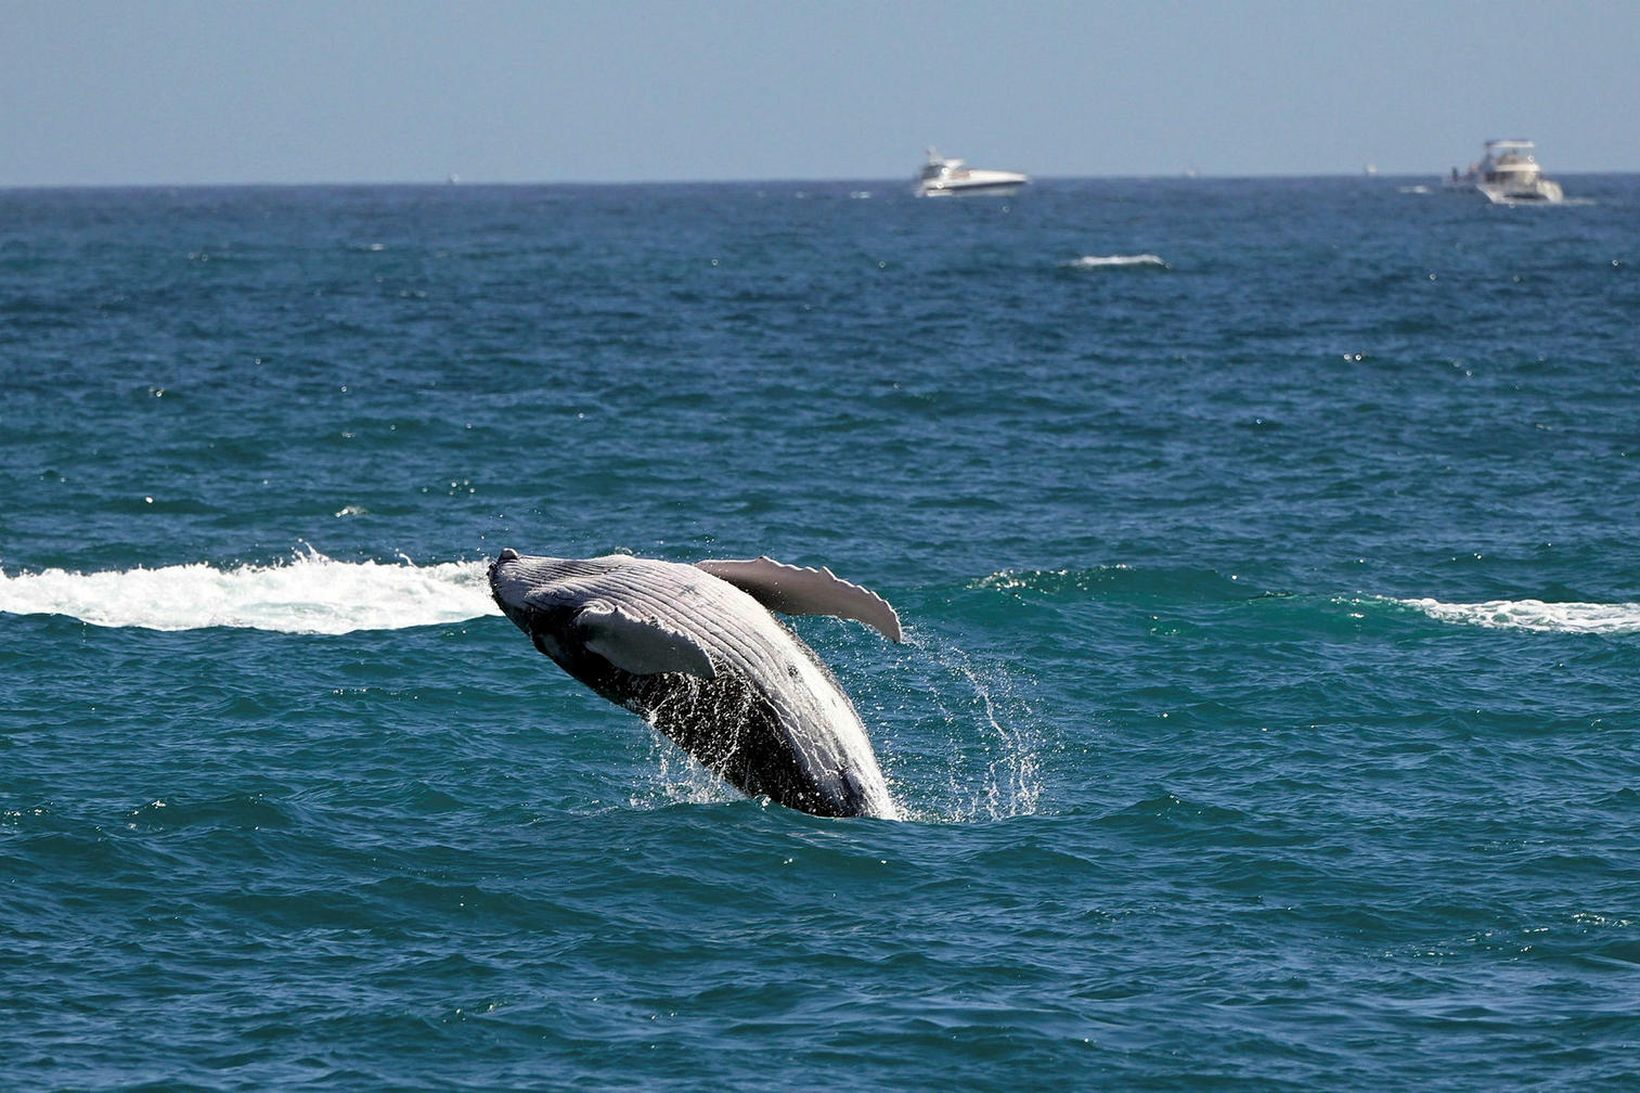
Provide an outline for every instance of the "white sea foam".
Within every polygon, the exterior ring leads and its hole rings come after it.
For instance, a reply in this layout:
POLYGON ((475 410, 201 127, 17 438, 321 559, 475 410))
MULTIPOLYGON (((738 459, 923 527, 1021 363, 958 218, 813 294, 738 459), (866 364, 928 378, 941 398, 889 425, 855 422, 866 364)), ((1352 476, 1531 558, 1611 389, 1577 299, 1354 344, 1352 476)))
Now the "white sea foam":
POLYGON ((1144 266, 1170 269, 1169 264, 1158 255, 1146 253, 1134 255, 1087 255, 1062 263, 1066 268, 1086 269, 1110 267, 1121 267, 1144 266))
POLYGON ((340 562, 312 550, 281 564, 219 568, 203 563, 87 573, 50 569, 38 573, 0 574, 0 613, 68 615, 94 625, 174 631, 211 627, 235 627, 304 634, 332 634, 446 624, 499 613, 488 592, 485 562, 476 561, 417 566, 409 562, 340 562))
POLYGON ((1518 629, 1539 632, 1618 635, 1640 632, 1640 603, 1547 602, 1535 599, 1490 601, 1479 603, 1445 603, 1429 598, 1396 601, 1442 621, 1502 629, 1518 629))

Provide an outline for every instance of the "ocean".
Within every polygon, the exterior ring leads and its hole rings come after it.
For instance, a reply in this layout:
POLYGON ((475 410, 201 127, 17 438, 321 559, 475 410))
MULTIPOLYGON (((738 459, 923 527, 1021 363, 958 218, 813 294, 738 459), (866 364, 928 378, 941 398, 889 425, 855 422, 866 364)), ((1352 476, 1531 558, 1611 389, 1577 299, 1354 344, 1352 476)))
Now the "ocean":
POLYGON ((1496 208, 1411 178, 1044 180, 1013 200, 914 201, 905 183, 0 190, 0 1070, 10 1088, 1277 1089, 1635 1088, 1640 1068, 1640 176, 1568 176, 1566 206, 1496 208), (632 714, 600 700, 535 651, 488 599, 484 565, 504 546, 536 554, 775 559, 832 569, 896 605, 906 643, 833 618, 791 620, 855 699, 906 821, 821 820, 727 790, 632 714))

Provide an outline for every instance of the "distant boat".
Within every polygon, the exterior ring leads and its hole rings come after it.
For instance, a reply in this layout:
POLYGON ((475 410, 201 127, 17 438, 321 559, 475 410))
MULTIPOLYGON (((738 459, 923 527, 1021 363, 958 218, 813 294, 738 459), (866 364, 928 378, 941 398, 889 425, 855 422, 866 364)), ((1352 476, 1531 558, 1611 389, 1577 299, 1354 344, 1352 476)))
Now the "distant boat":
POLYGON ((1518 139, 1500 139, 1486 142, 1483 158, 1462 174, 1454 167, 1445 182, 1447 189, 1460 192, 1478 192, 1493 203, 1502 204, 1539 202, 1558 203, 1563 200, 1563 189, 1558 183, 1543 177, 1534 153, 1535 147, 1533 141, 1518 139))
POLYGON ((1372 163, 1366 163, 1363 168, 1363 174, 1369 177, 1374 177, 1379 174, 1379 170, 1376 164, 1372 163))
POLYGON ((1014 172, 974 169, 967 167, 964 160, 942 158, 934 147, 927 149, 928 158, 917 179, 914 190, 916 195, 922 197, 987 195, 996 196, 1010 196, 1029 183, 1028 175, 1014 172))

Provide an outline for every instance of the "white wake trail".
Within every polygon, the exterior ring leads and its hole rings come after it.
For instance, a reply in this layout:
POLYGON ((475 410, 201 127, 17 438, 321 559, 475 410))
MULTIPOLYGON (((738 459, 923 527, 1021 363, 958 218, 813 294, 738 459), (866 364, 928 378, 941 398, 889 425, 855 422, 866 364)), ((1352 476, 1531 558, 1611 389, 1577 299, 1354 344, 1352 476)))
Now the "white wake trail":
POLYGON ((360 630, 385 630, 452 623, 500 613, 489 594, 484 561, 452 562, 419 567, 411 563, 340 562, 313 551, 285 563, 218 568, 204 562, 162 567, 79 573, 52 568, 38 573, 0 574, 0 613, 67 615, 93 625, 175 631, 214 627, 237 627, 289 633, 337 635, 360 630))
POLYGON ((1517 629, 1538 632, 1614 635, 1640 633, 1640 603, 1548 602, 1534 599, 1490 601, 1478 603, 1446 603, 1430 598, 1398 600, 1401 604, 1416 609, 1437 620, 1500 629, 1517 629))

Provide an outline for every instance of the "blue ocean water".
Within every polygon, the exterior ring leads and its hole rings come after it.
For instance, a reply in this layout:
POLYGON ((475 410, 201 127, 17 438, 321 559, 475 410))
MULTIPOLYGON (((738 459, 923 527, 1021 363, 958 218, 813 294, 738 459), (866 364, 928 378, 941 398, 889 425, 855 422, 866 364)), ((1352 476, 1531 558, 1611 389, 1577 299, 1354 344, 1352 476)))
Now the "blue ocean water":
POLYGON ((0 1069, 10 1086, 854 1088, 1633 1088, 1640 1070, 1640 176, 1570 176, 1561 208, 1497 208, 1391 179, 1047 181, 1012 201, 916 202, 900 184, 0 191, 0 1069), (856 700, 909 822, 821 820, 739 796, 537 654, 486 598, 483 562, 507 545, 532 553, 774 558, 832 569, 887 596, 908 626, 905 646, 836 619, 795 620, 856 700))

